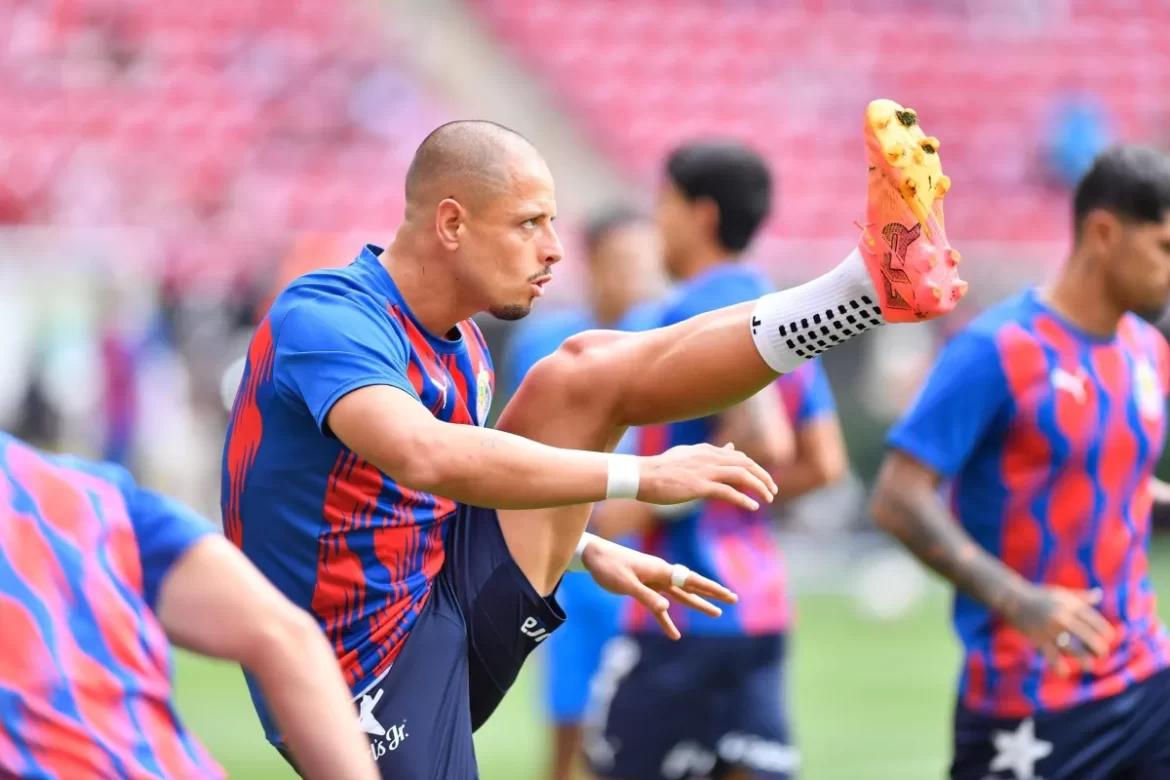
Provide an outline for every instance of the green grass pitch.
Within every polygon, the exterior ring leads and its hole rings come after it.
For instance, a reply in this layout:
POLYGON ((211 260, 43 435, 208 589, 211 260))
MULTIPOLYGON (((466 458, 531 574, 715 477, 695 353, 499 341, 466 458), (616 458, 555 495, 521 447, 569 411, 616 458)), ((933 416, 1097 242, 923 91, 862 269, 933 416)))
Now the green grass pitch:
MULTIPOLYGON (((801 780, 903 780, 941 777, 948 757, 948 731, 958 656, 947 618, 949 601, 938 593, 913 614, 892 622, 872 622, 859 617, 849 599, 836 596, 811 596, 800 599, 789 686, 797 738, 804 757, 801 780)), ((182 655, 178 660, 178 696, 183 717, 236 780, 296 780, 264 741, 238 668, 182 655)), ((539 651, 492 720, 477 734, 477 749, 484 780, 514 780, 543 777, 547 733, 540 711, 539 651)), ((1170 594, 1170 540, 1160 540, 1151 563, 1160 594, 1170 594)), ((1170 615, 1162 601, 1162 615, 1170 615)))

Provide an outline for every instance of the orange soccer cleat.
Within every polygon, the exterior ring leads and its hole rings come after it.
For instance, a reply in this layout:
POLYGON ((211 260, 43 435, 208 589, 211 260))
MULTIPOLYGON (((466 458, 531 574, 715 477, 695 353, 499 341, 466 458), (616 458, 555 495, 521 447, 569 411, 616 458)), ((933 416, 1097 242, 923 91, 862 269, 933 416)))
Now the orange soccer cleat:
POLYGON ((869 176, 866 220, 858 247, 877 290, 884 319, 892 323, 921 321, 949 313, 966 292, 969 285, 958 277, 959 253, 949 246, 944 230, 942 199, 950 187, 950 179, 942 173, 938 139, 924 135, 915 112, 885 99, 871 102, 866 111, 865 138, 869 176))

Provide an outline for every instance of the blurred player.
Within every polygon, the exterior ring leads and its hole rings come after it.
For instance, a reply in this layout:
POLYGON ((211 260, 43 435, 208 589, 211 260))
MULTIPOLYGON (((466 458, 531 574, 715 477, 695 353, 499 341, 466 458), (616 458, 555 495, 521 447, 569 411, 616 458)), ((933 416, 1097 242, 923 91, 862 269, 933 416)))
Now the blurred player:
MULTIPOLYGON (((682 641, 672 642, 654 634, 649 614, 636 608, 627 618, 627 635, 608 646, 591 705, 587 750, 594 774, 614 778, 788 777, 798 762, 784 710, 782 684, 789 613, 782 556, 773 535, 771 515, 766 509, 749 512, 717 501, 665 512, 633 501, 605 504, 599 527, 613 532, 616 526, 644 529, 639 545, 644 551, 667 557, 731 586, 741 598, 718 619, 675 617, 686 630, 682 641)), ((765 161, 737 143, 697 143, 677 149, 669 158, 658 210, 669 272, 680 282, 659 318, 666 327, 715 309, 757 299, 770 291, 766 277, 743 261, 743 254, 772 207, 772 179, 765 161)), ((652 454, 680 444, 731 442, 772 471, 782 497, 793 498, 841 476, 845 467, 845 451, 830 389, 819 363, 814 360, 785 375, 751 399, 716 416, 639 430, 642 453, 652 454)))
MULTIPOLYGON (((527 319, 510 342, 508 360, 512 392, 537 362, 555 352, 567 338, 590 329, 642 330, 656 325, 657 308, 650 300, 658 291, 661 274, 661 240, 652 223, 634 209, 617 206, 598 215, 587 224, 585 232, 589 304, 535 315, 527 319)), ((557 601, 574 618, 552 636, 546 646, 547 708, 555 729, 551 778, 567 780, 573 776, 573 765, 581 750, 581 722, 588 697, 589 680, 596 669, 603 645, 617 633, 620 598, 597 587, 587 576, 566 577, 557 591, 557 601)), ((632 451, 631 447, 619 445, 615 451, 632 451)))
POLYGON ((1167 344, 1153 325, 1170 299, 1170 157, 1148 149, 1123 145, 1103 153, 1077 187, 1073 209, 1075 232, 1072 254, 1050 285, 1022 293, 984 313, 948 344, 912 408, 890 433, 891 451, 882 469, 873 503, 875 520, 957 587, 953 622, 966 651, 955 722, 952 776, 957 780, 1058 778, 1151 780, 1170 777, 1170 644, 1157 614, 1148 571, 1152 474, 1165 442, 1165 401, 1170 382, 1167 344), (943 479, 952 482, 950 509, 937 490, 943 479))
MULTIPOLYGON (((696 593, 733 601, 731 594, 700 575, 584 533, 593 501, 628 497, 662 505, 712 497, 755 509, 747 490, 771 499, 772 479, 744 454, 703 444, 647 458, 608 454, 627 427, 701 416, 743 400, 837 343, 888 321, 915 321, 949 312, 965 291, 942 230, 940 197, 947 189, 933 139, 923 136, 915 114, 889 101, 875 101, 866 114, 866 137, 871 176, 867 228, 858 247, 834 272, 800 287, 639 335, 595 330, 574 337, 530 372, 492 430, 483 427, 491 402, 493 373, 482 337, 470 317, 482 310, 508 320, 526 315, 563 254, 552 221, 557 213, 551 176, 540 154, 521 136, 488 122, 455 122, 437 129, 419 147, 406 178, 406 216, 388 250, 368 246, 350 267, 303 276, 279 296, 253 338, 225 449, 222 498, 228 534, 285 593, 317 615, 334 645, 384 776, 465 778, 476 774, 472 732, 493 712, 531 650, 565 619, 552 594, 574 558, 605 588, 643 601, 670 636, 679 636, 668 614, 670 598, 717 615, 696 593)), ((281 739, 255 686, 252 694, 270 739, 281 739)))
POLYGON ((0 432, 0 708, 0 777, 56 780, 91 778, 220 778, 225 774, 180 722, 172 700, 172 664, 168 641, 205 655, 237 661, 254 673, 308 778, 377 778, 365 741, 349 713, 349 696, 326 641, 310 616, 284 599, 211 525, 182 504, 136 485, 124 468, 62 456, 47 456, 0 432))

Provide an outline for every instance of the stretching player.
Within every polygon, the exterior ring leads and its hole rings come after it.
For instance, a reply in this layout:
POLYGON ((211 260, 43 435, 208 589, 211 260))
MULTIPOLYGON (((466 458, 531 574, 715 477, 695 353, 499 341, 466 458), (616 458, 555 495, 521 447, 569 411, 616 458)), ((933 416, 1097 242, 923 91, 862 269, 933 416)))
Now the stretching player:
MULTIPOLYGON (((657 307, 650 299, 658 292, 658 281, 662 278, 660 237, 653 224, 636 210, 620 206, 604 211, 586 224, 585 235, 589 306, 575 306, 528 317, 509 343, 507 364, 513 393, 536 362, 552 354, 568 338, 589 329, 643 330, 656 324, 657 307)), ((551 780, 570 780, 581 746, 581 723, 588 697, 589 682, 598 665, 602 648, 618 631, 620 597, 602 590, 589 577, 578 575, 565 578, 557 592, 557 601, 574 618, 550 637, 545 650, 547 709, 554 726, 551 780)), ((627 436, 615 451, 632 451, 631 436, 627 436)))
MULTIPOLYGON (((800 287, 639 335, 597 330, 578 335, 534 368, 502 414, 497 432, 483 428, 492 390, 492 366, 471 315, 483 310, 513 320, 527 313, 561 256, 551 176, 539 152, 514 132, 482 121, 445 124, 423 141, 407 174, 405 219, 387 251, 368 246, 350 267, 303 276, 278 297, 253 339, 226 446, 222 496, 228 533, 283 591, 315 612, 333 643, 386 777, 475 777, 472 733, 495 709, 530 651, 565 619, 552 594, 575 556, 603 588, 634 596, 650 608, 669 635, 679 636, 667 613, 671 598, 717 615, 696 593, 733 601, 732 595, 703 576, 584 533, 593 501, 628 497, 662 505, 715 497, 752 510, 759 505, 739 490, 772 496, 771 478, 741 453, 700 444, 647 459, 607 454, 628 427, 702 416, 742 401, 831 346, 887 321, 918 321, 950 311, 965 290, 943 232, 940 197, 947 189, 933 138, 924 137, 913 112, 879 100, 866 113, 870 186, 868 225, 857 249, 832 273, 800 287)), ((280 739, 255 687, 253 696, 271 739, 280 739)))
POLYGON ((954 726, 953 779, 1152 780, 1170 776, 1170 639, 1157 615, 1148 570, 1152 474, 1165 442, 1165 402, 1170 380, 1167 343, 1152 325, 1170 301, 1170 157, 1149 149, 1124 145, 1103 152, 1077 187, 1073 210, 1075 233, 1072 254, 1050 284, 1021 294, 983 314, 947 346, 914 406, 890 434, 891 451, 881 471, 872 508, 877 522, 957 587, 953 622, 966 651, 954 726), (950 509, 937 492, 942 480, 953 481, 950 509))
MULTIPOLYGON (((626 635, 610 645, 594 686, 587 750, 594 774, 617 778, 750 777, 788 778, 798 762, 784 710, 783 677, 786 632, 789 622, 783 562, 767 509, 748 512, 720 502, 703 502, 687 510, 666 514, 647 505, 628 501, 605 505, 602 525, 612 531, 615 522, 644 528, 639 549, 681 562, 697 572, 729 584, 741 597, 720 619, 687 619, 683 640, 669 643, 650 631, 649 615, 637 607, 627 616, 626 635)), ((771 208, 771 175, 764 160, 736 143, 697 143, 677 149, 669 158, 657 216, 665 239, 667 268, 680 283, 660 319, 665 327, 711 310, 762 297, 771 289, 762 273, 743 263, 743 253, 771 208)), ((714 416, 639 430, 643 454, 653 454, 678 444, 731 441, 772 471, 782 496, 790 499, 840 476, 845 469, 845 452, 830 390, 819 363, 814 360, 785 375, 745 403, 714 416)))
POLYGON ((307 778, 377 778, 365 739, 352 718, 348 693, 325 639, 310 616, 287 601, 210 524, 179 503, 138 486, 123 468, 62 456, 47 456, 0 432, 0 698, 0 777, 48 780, 139 778, 221 778, 225 774, 180 722, 172 700, 170 641, 196 652, 241 663, 255 674, 307 778))

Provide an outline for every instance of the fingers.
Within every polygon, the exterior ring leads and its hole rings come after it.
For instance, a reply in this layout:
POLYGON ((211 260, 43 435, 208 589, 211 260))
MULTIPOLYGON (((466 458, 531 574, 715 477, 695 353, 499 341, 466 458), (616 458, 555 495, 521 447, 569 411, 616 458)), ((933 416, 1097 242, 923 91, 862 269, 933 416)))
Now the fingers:
POLYGON ((691 609, 695 610, 711 617, 718 617, 722 615, 722 610, 713 604, 702 598, 677 587, 671 587, 666 593, 667 597, 676 602, 691 609))
POLYGON ((720 500, 751 512, 757 511, 759 507, 758 502, 729 485, 717 482, 712 483, 706 496, 708 498, 720 500))
POLYGON ((645 585, 634 575, 630 572, 627 593, 638 601, 651 611, 656 613, 665 612, 669 609, 669 601, 663 596, 645 585))
POLYGON ((730 604, 738 600, 737 594, 717 582, 691 571, 682 587, 685 591, 694 594, 730 604))
POLYGON ((743 492, 761 497, 768 502, 772 501, 774 494, 765 481, 749 468, 743 467, 724 467, 717 475, 719 481, 732 485, 743 492))
POLYGON ((665 634, 672 640, 677 640, 681 638, 681 634, 675 625, 669 614, 668 610, 654 611, 655 617, 659 625, 665 634))
MULTIPOLYGON (((761 495, 765 495, 770 503, 778 491, 778 487, 774 479, 769 472, 753 460, 745 455, 741 456, 743 461, 741 465, 749 471, 763 484, 767 487, 767 493, 760 492, 761 495)), ((735 450, 734 444, 729 442, 722 448, 726 450, 735 450)))

